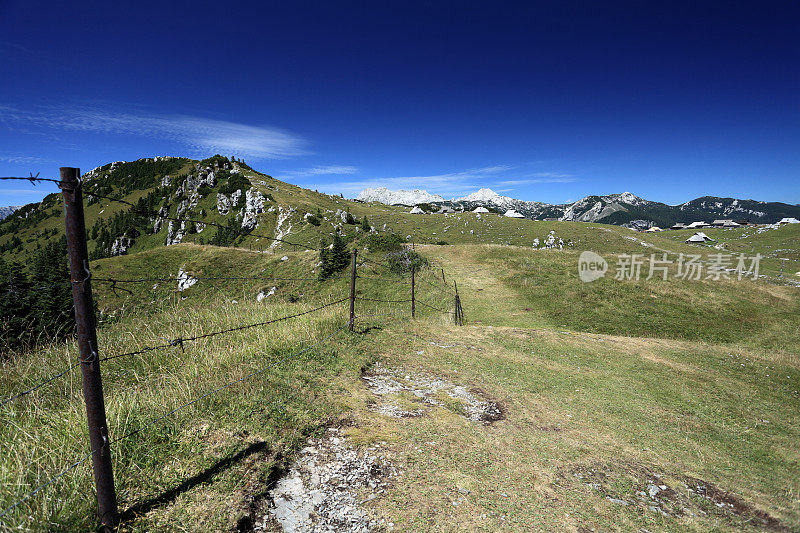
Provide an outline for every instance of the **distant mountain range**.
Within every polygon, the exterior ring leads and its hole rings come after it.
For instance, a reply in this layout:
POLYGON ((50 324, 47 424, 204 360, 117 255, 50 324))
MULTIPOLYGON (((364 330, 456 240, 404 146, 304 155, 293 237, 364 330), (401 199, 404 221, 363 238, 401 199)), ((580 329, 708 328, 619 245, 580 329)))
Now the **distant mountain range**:
POLYGON ((800 217, 800 206, 777 202, 767 202, 705 196, 679 205, 672 205, 646 200, 629 192, 600 196, 587 196, 573 203, 563 204, 549 204, 541 202, 520 200, 501 195, 488 188, 484 188, 461 198, 446 199, 439 195, 431 194, 423 190, 407 191, 403 190, 393 191, 383 188, 368 188, 361 191, 356 199, 367 202, 378 202, 386 204, 411 206, 425 204, 438 207, 469 210, 482 206, 498 211, 513 209, 528 218, 537 220, 552 219, 567 221, 600 222, 621 225, 670 226, 678 222, 711 221, 718 219, 747 220, 754 223, 773 223, 785 217, 800 217))
POLYGON ((3 206, 5 207, 0 207, 0 220, 3 220, 15 211, 21 207, 22 206, 3 206))

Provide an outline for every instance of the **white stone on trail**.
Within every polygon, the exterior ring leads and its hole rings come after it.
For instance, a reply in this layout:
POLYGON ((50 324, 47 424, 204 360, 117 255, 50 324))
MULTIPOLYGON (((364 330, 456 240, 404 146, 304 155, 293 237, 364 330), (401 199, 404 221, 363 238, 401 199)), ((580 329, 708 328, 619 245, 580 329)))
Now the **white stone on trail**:
POLYGON ((394 418, 407 418, 421 416, 426 410, 422 408, 411 411, 399 408, 396 400, 391 397, 405 392, 417 397, 424 407, 436 406, 446 408, 445 404, 435 397, 441 392, 453 399, 460 400, 462 404, 459 414, 472 421, 487 424, 503 418, 503 413, 498 404, 470 391, 464 386, 454 384, 442 378, 431 378, 416 374, 410 374, 398 369, 390 369, 377 362, 363 378, 372 393, 381 397, 382 401, 375 405, 374 410, 379 413, 394 418))
POLYGON ((363 508, 364 504, 377 498, 388 487, 388 480, 400 474, 386 458, 378 445, 360 450, 349 445, 346 438, 335 428, 329 428, 327 436, 320 439, 311 439, 289 471, 270 492, 271 503, 268 516, 254 526, 256 530, 266 529, 268 522, 277 522, 284 532, 310 533, 334 531, 365 532, 381 529, 381 521, 374 518, 363 508))

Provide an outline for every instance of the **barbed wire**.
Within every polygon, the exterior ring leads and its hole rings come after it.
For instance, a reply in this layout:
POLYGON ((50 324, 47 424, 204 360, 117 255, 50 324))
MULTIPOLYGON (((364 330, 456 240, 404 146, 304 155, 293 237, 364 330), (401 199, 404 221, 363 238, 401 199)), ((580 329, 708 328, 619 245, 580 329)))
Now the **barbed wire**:
POLYGON ((426 303, 418 300, 415 303, 435 310, 441 312, 445 313, 449 313, 450 311, 449 310, 440 308, 426 303))
POLYGON ((15 509, 21 504, 28 500, 43 489, 52 484, 72 470, 85 462, 96 453, 95 449, 63 470, 58 474, 38 486, 12 505, 4 509, 0 513, 0 519, 15 509))
POLYGON ((178 411, 186 407, 190 406, 211 395, 226 389, 249 378, 262 373, 276 366, 290 357, 296 357, 316 347, 325 342, 349 326, 347 322, 344 325, 329 335, 317 342, 297 352, 285 356, 274 361, 262 369, 255 371, 243 377, 230 382, 197 398, 168 411, 147 423, 142 427, 132 431, 116 439, 111 440, 108 445, 113 444, 131 437, 141 432, 178 411))
MULTIPOLYGON (((238 379, 234 380, 195 399, 180 405, 151 420, 143 426, 120 437, 109 441, 108 447, 138 434, 180 410, 195 404, 208 397, 254 376, 262 373, 276 366, 290 357, 296 357, 322 344, 346 328, 348 324, 346 323, 329 335, 313 344, 297 352, 282 357, 263 368, 238 379)), ((72 470, 85 462, 99 450, 93 450, 70 465, 55 476, 36 487, 12 505, 0 511, 0 519, 34 496, 43 489, 52 484, 72 470)))
MULTIPOLYGON (((216 336, 223 334, 271 324, 310 314, 343 302, 349 300, 349 298, 341 298, 341 299, 322 305, 306 311, 270 320, 244 325, 186 338, 180 338, 173 339, 163 344, 145 347, 134 351, 106 356, 99 358, 99 361, 105 361, 142 354, 157 350, 179 346, 182 350, 184 343, 191 342, 216 336)), ((0 408, 14 401, 35 391, 65 375, 82 364, 79 362, 72 365, 42 382, 4 400, 0 404, 0 408)))
POLYGON ((409 280, 405 279, 397 279, 383 278, 368 276, 358 275, 357 273, 357 278, 369 280, 374 281, 388 282, 402 284, 408 283, 409 280))
POLYGON ((215 332, 185 338, 179 337, 169 341, 165 344, 147 347, 135 351, 107 356, 100 358, 100 362, 134 355, 138 355, 160 349, 179 346, 183 350, 183 344, 213 337, 223 334, 268 325, 302 316, 307 315, 343 302, 349 300, 349 298, 343 298, 303 312, 266 321, 258 322, 217 331, 215 332))
POLYGON ((376 313, 374 314, 356 314, 355 318, 358 319, 364 318, 368 318, 384 316, 400 317, 402 315, 399 315, 395 313, 376 313))
POLYGON ((4 407, 5 405, 33 392, 67 374, 71 371, 80 366, 80 362, 74 364, 44 381, 28 389, 6 399, 0 402, 0 408, 4 407))
MULTIPOLYGON (((257 327, 264 326, 314 313, 350 300, 347 296, 298 313, 268 320, 232 327, 184 338, 179 337, 158 345, 148 346, 130 352, 113 354, 98 358, 96 352, 89 361, 79 361, 42 382, 4 400, 0 404, 1 408, 54 382, 79 367, 82 363, 96 360, 105 361, 142 354, 161 349, 179 347, 183 350, 184 344, 257 327)), ((275 367, 290 358, 296 357, 326 342, 350 325, 346 323, 329 335, 298 351, 286 354, 260 369, 229 382, 163 413, 147 422, 142 426, 108 442, 108 447, 135 436, 177 412, 196 404, 202 400, 275 367)), ((303 248, 309 251, 320 251, 313 246, 289 241, 285 239, 246 231, 218 223, 188 218, 173 217, 161 212, 149 211, 132 202, 119 198, 86 191, 87 199, 102 199, 129 206, 134 214, 151 219, 158 218, 175 222, 199 224, 223 229, 232 233, 266 239, 273 242, 303 248)), ((69 465, 53 477, 37 486, 12 505, 0 511, 1 518, 91 458, 98 450, 93 450, 69 465)), ((174 277, 157 277, 125 278, 104 277, 91 279, 96 282, 111 284, 110 290, 116 295, 118 290, 134 293, 121 285, 169 282, 180 282, 184 278, 174 277)), ((320 281, 319 278, 267 276, 191 276, 190 280, 205 281, 320 281)), ((356 300, 386 304, 396 304, 411 303, 413 299, 383 299, 364 296, 355 296, 356 300)), ((389 317, 393 321, 404 315, 393 312, 377 312, 357 315, 353 319, 365 320, 378 317, 389 317)), ((383 277, 372 275, 356 275, 365 280, 403 284, 408 283, 409 279, 383 277)), ((40 181, 51 182, 63 187, 64 181, 46 178, 39 178, 38 175, 25 178, 19 177, 4 177, 0 179, 31 181, 34 185, 40 181)), ((383 262, 362 256, 360 267, 375 265, 395 274, 392 267, 383 262)), ((60 286, 87 281, 81 280, 21 288, 12 287, 9 292, 17 290, 39 290, 52 286, 60 286)), ((453 293, 448 287, 419 276, 420 280, 446 292, 453 293)), ((416 299, 418 305, 442 312, 448 311, 416 299)), ((334 280, 346 279, 350 276, 334 276, 334 280)))
POLYGON ((60 180, 49 178, 39 178, 39 172, 35 176, 32 174, 28 177, 0 177, 0 180, 22 180, 31 182, 35 186, 37 182, 50 182, 55 183, 60 186, 64 183, 60 180))
POLYGON ((404 303, 411 302, 411 299, 392 300, 380 299, 370 298, 368 297, 356 296, 355 299, 358 300, 375 302, 384 303, 404 303))
MULTIPOLYGON (((269 276, 202 276, 196 277, 186 273, 190 276, 189 280, 210 281, 247 281, 251 280, 262 281, 320 281, 319 277, 307 278, 277 277, 269 276)), ((181 282, 183 279, 179 277, 154 277, 152 278, 137 278, 133 279, 113 278, 92 278, 92 281, 97 282, 120 284, 149 283, 154 282, 181 282)), ((332 276, 325 279, 329 280, 349 279, 349 276, 332 276)))

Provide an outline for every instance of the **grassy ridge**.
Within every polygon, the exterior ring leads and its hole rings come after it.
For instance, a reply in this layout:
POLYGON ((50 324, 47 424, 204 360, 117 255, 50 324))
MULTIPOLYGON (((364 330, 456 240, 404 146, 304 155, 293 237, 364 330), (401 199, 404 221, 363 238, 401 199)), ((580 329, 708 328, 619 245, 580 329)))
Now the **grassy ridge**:
MULTIPOLYGON (((103 378, 111 441, 141 428, 138 434, 113 445, 114 470, 122 510, 129 509, 125 528, 140 531, 171 529, 180 522, 198 530, 231 529, 248 514, 249 495, 263 489, 284 464, 285 459, 307 437, 346 411, 347 399, 337 394, 342 380, 353 382, 371 358, 361 346, 372 338, 365 324, 384 324, 393 317, 359 320, 356 334, 346 332, 347 302, 283 322, 103 362, 103 378), (261 369, 261 373, 218 392, 150 426, 151 419, 261 369), (198 480, 213 480, 212 486, 197 490, 198 480), (297 353, 323 340, 318 347, 297 353)), ((116 297, 107 285, 96 283, 100 307, 121 311, 114 320, 106 320, 99 330, 100 356, 134 351, 147 346, 295 314, 345 295, 348 280, 310 281, 288 287, 279 282, 280 290, 260 303, 255 300, 258 291, 273 284, 254 281, 214 285, 202 279, 186 291, 177 293, 174 281, 152 290, 150 283, 135 287, 134 296, 119 292, 116 297), (295 293, 301 296, 296 302, 287 297, 295 293)), ((78 368, 55 383, 4 407, 0 413, 0 443, 3 451, 1 507, 6 507, 86 453, 87 433, 78 368)), ((196 275, 230 275, 267 274, 308 278, 317 256, 300 251, 283 261, 275 255, 187 244, 94 262, 94 277, 175 276, 180 266, 196 275)), ((84 530, 94 528, 91 468, 84 463, 4 518, 2 523, 84 530)), ((6 398, 70 366, 77 358, 75 344, 49 346, 5 361, 0 382, 0 396, 6 398)), ((408 298, 409 286, 403 278, 394 276, 387 282, 359 279, 357 295, 384 300, 408 298)), ((358 301, 357 313, 367 315, 392 312, 403 318, 411 315, 407 304, 386 304, 358 301)), ((428 289, 417 295, 421 301, 440 306, 439 295, 428 289)), ((419 318, 441 322, 447 316, 419 307, 419 318)), ((385 273, 363 265, 361 275, 388 277, 385 273)), ((419 279, 433 282, 436 272, 422 272, 419 279)))
MULTIPOLYGON (((259 176, 254 185, 274 197, 276 206, 293 207, 291 241, 314 243, 334 228, 333 211, 348 210, 419 244, 417 249, 446 269, 448 282, 458 281, 468 325, 454 328, 451 316, 418 306, 418 321, 409 321, 409 304, 356 303, 359 314, 397 314, 363 319, 355 335, 337 331, 346 318, 345 304, 289 321, 105 362, 103 372, 112 439, 141 428, 141 434, 114 445, 114 464, 122 509, 133 509, 124 526, 129 530, 232 530, 250 513, 249 503, 266 489, 307 436, 345 417, 352 422, 346 434, 357 443, 388 442, 407 473, 369 508, 392 520, 400 530, 596 529, 725 530, 758 527, 751 516, 729 517, 704 501, 692 502, 692 514, 665 516, 636 504, 616 505, 608 497, 633 502, 648 473, 660 472, 676 483, 690 474, 738 495, 791 528, 800 529, 797 385, 800 381, 800 300, 796 287, 767 281, 599 280, 586 285, 577 278, 578 254, 593 249, 611 260, 615 253, 711 253, 713 248, 685 245, 682 233, 642 234, 606 224, 519 221, 494 215, 409 215, 405 209, 346 201, 259 176), (376 361, 477 388, 501 402, 508 418, 491 426, 475 425, 443 408, 416 419, 389 420, 370 409, 375 399, 364 387, 360 371, 376 361), (153 426, 145 427, 154 417, 265 367, 266 372, 219 392, 153 426), (560 250, 533 250, 533 239, 544 240, 551 233, 572 245, 560 250), (591 488, 574 475, 592 470, 604 473, 603 490, 591 488), (301 220, 318 206, 329 216, 319 227, 301 220), (297 351, 336 332, 331 341, 298 356, 297 351)), ((314 277, 318 254, 277 245, 271 254, 253 251, 267 244, 250 235, 234 249, 188 243, 169 247, 143 240, 138 253, 93 262, 94 288, 104 319, 99 333, 101 355, 131 351, 140 347, 301 312, 347 293, 347 280, 311 281, 236 280, 202 281, 180 293, 174 280, 126 286, 134 293, 115 292, 98 278, 176 277, 179 268, 195 276, 314 277), (255 295, 274 286, 277 292, 259 303, 255 295)), ((0 466, 0 506, 6 506, 86 452, 87 439, 78 371, 0 411, 0 448, 7 459, 0 466)), ((86 530, 94 527, 91 470, 84 464, 23 505, 5 523, 33 528, 86 530)), ((55 373, 76 360, 75 346, 55 345, 3 360, 0 394, 4 398, 55 373)), ((756 234, 751 229, 708 231, 725 243, 725 250, 765 254, 765 269, 774 277, 778 257, 797 257, 800 228, 789 227, 756 234)), ((397 276, 384 283, 363 278, 357 284, 360 297, 400 300, 408 297, 408 280, 397 276)), ((420 273, 417 297, 430 305, 450 308, 452 296, 434 286, 440 275, 433 267, 420 273)), ((361 275, 387 277, 383 270, 368 263, 358 269, 361 275)), ((276 214, 264 216, 258 233, 272 234, 276 214)), ((106 205, 90 205, 95 217, 106 205)))

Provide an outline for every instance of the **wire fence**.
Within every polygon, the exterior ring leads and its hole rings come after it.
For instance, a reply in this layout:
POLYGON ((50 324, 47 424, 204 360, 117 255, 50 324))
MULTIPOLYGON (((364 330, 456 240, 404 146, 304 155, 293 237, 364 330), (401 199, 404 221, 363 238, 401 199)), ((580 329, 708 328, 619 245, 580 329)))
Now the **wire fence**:
MULTIPOLYGON (((110 447, 135 436, 182 410, 197 404, 203 400, 272 369, 289 359, 295 358, 328 342, 345 329, 353 330, 353 321, 394 320, 412 315, 416 303, 435 312, 448 313, 448 309, 423 301, 414 293, 415 276, 408 279, 397 272, 398 268, 373 258, 360 257, 353 251, 351 276, 340 275, 326 278, 333 281, 350 278, 351 291, 349 296, 341 296, 302 311, 275 318, 169 339, 162 343, 143 346, 133 350, 97 356, 96 343, 84 345, 78 336, 80 355, 77 362, 26 388, 0 401, 0 411, 43 388, 71 375, 74 370, 81 367, 86 381, 86 372, 93 368, 99 373, 99 363, 142 355, 160 350, 185 349, 184 345, 229 334, 272 325, 311 315, 350 302, 350 320, 329 334, 297 351, 292 351, 270 363, 241 377, 228 382, 162 413, 139 427, 115 438, 104 434, 101 447, 93 449, 27 492, 11 505, 0 510, 0 519, 6 517, 21 505, 52 485, 101 451, 109 451, 110 447), (390 277, 372 274, 363 275, 358 272, 358 266, 373 265, 389 271, 390 277), (380 307, 375 309, 356 309, 356 301, 380 307), (397 297, 398 293, 410 290, 411 298, 397 297), (388 294, 381 293, 390 290, 388 294)), ((80 275, 70 280, 49 284, 16 287, 8 290, 32 291, 55 286, 73 286, 73 295, 87 289, 91 300, 91 289, 86 282, 105 284, 114 295, 119 296, 118 290, 131 294, 145 284, 178 283, 186 279, 179 276, 133 277, 92 277, 88 264, 84 259, 79 269, 80 275)), ((219 283, 251 281, 326 283, 317 276, 191 276, 192 280, 219 283)), ((128 206, 138 214, 181 222, 192 222, 220 227, 224 225, 189 218, 181 219, 157 213, 143 213, 136 204, 123 199, 91 193, 93 197, 102 198, 128 206)), ((65 190, 65 207, 68 191, 80 190, 80 182, 70 183, 64 180, 41 178, 37 175, 26 178, 4 177, 0 179, 28 180, 32 183, 43 181, 56 183, 65 190)), ((422 281, 449 295, 452 291, 446 284, 417 275, 416 281, 422 281)), ((314 249, 305 244, 295 243, 282 238, 243 232, 247 234, 306 249, 314 249)), ((452 312, 457 318, 460 305, 456 289, 452 312)), ((67 231, 68 239, 84 239, 82 246, 85 251, 85 233, 76 237, 67 231)), ((107 520, 114 522, 116 518, 106 519, 101 504, 100 515, 105 525, 107 520)), ((76 300, 72 310, 77 313, 79 301, 76 300)), ((98 484, 98 501, 101 496, 98 484)), ((435 295, 437 302, 442 298, 435 295)), ((89 409, 89 396, 86 400, 89 409)))

